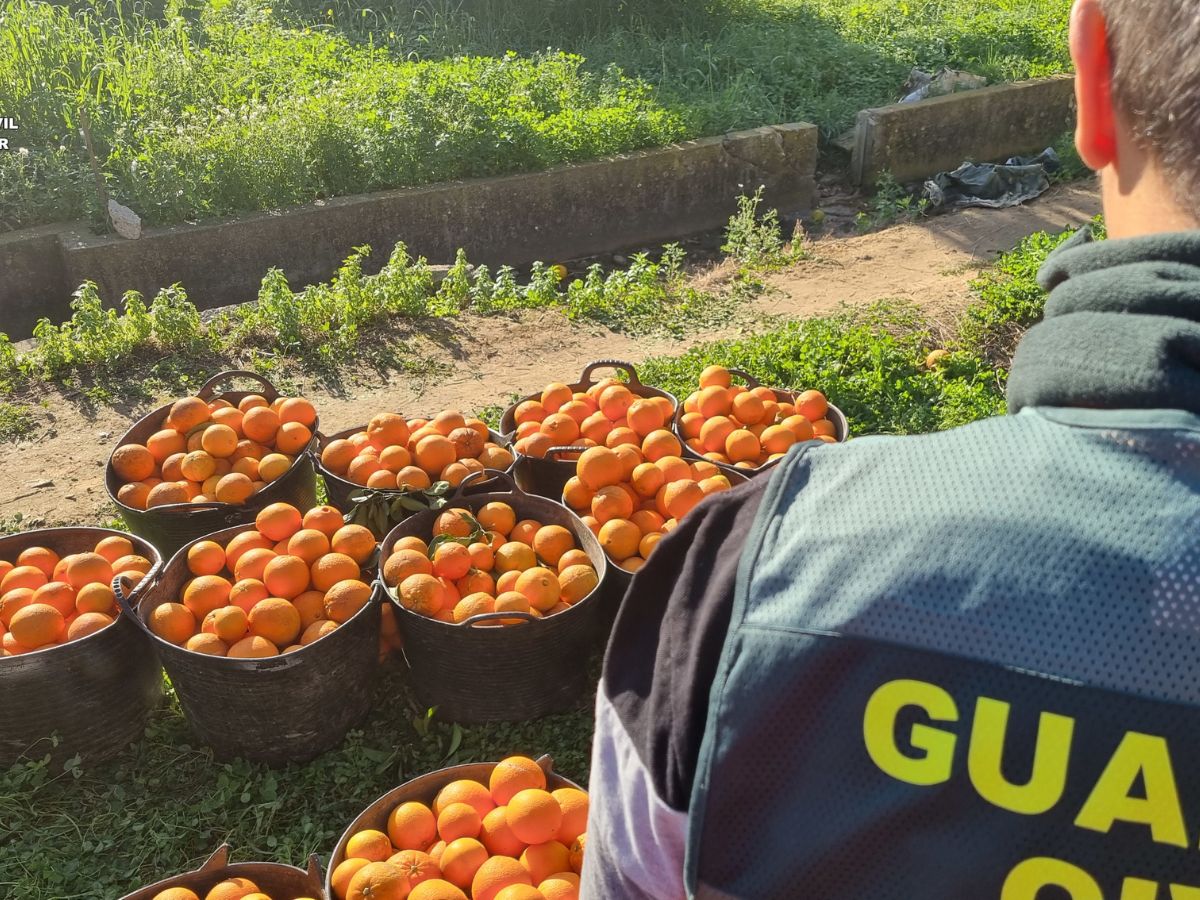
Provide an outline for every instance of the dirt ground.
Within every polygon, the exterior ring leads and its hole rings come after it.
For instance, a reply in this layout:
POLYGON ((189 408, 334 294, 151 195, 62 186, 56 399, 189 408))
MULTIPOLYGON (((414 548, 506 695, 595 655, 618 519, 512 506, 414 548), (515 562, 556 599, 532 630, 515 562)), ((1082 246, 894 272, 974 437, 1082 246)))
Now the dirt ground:
MULTIPOLYGON (((815 239, 812 258, 768 279, 769 290, 753 302, 755 312, 794 318, 826 314, 844 305, 864 305, 883 298, 902 298, 921 306, 935 321, 950 325, 971 298, 968 285, 982 266, 1032 232, 1079 226, 1101 211, 1094 181, 1058 187, 1027 206, 1005 210, 966 210, 859 236, 815 239)), ((692 344, 727 336, 729 331, 709 331, 680 340, 661 337, 631 337, 584 324, 571 323, 555 312, 527 313, 514 320, 465 317, 456 322, 457 338, 450 347, 449 372, 432 379, 408 383, 399 376, 375 386, 355 385, 337 395, 314 385, 304 390, 321 412, 323 431, 332 432, 363 423, 374 413, 386 409, 418 414, 446 408, 477 409, 505 401, 512 393, 530 393, 552 380, 573 380, 587 362, 601 357, 636 361, 655 355, 684 352, 692 344)), ((32 440, 0 445, 0 469, 5 487, 0 492, 0 519, 22 514, 27 523, 89 524, 113 515, 103 482, 105 462, 119 437, 145 410, 102 409, 90 411, 56 394, 46 397, 42 429, 32 440)))

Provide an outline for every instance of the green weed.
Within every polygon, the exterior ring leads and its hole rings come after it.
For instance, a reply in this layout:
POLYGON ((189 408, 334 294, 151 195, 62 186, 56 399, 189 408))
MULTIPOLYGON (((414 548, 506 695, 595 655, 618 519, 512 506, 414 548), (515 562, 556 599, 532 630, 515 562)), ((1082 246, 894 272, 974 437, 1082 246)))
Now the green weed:
POLYGON ((16 441, 31 436, 39 430, 39 422, 30 407, 24 404, 0 402, 0 443, 16 441))
POLYGON ((928 201, 911 193, 888 172, 884 172, 878 177, 869 212, 859 212, 854 222, 859 233, 864 233, 900 222, 914 221, 925 214, 928 207, 928 201))

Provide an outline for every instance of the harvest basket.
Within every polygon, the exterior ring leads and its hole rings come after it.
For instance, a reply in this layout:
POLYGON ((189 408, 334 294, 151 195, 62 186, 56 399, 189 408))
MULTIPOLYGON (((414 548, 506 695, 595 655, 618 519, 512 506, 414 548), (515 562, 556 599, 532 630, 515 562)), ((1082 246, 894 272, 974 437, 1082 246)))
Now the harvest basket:
MULTIPOLYGON (((182 546, 206 534, 235 525, 253 521, 259 510, 274 502, 289 503, 303 510, 316 505, 316 487, 315 472, 311 456, 319 426, 319 418, 313 425, 314 438, 312 444, 297 456, 288 472, 240 505, 217 502, 168 504, 140 511, 119 501, 116 496, 121 486, 110 459, 106 467, 106 487, 111 500, 119 509, 131 532, 151 542, 168 558, 182 546)), ((198 390, 196 396, 207 401, 220 398, 235 404, 251 393, 258 393, 273 402, 280 394, 270 381, 253 372, 234 370, 216 374, 198 390), (259 384, 259 390, 217 392, 217 387, 234 378, 251 380, 259 384)), ((118 443, 118 447, 133 443, 143 443, 158 430, 173 404, 168 403, 143 417, 127 431, 118 443)))
MULTIPOLYGON (((518 457, 513 469, 518 484, 524 491, 555 500, 561 495, 565 483, 574 473, 574 463, 548 454, 545 459, 523 456, 518 457)), ((669 400, 678 412, 679 405, 677 399, 671 394, 661 389, 645 385, 640 381, 633 365, 627 362, 612 360, 598 360, 588 364, 581 373, 579 381, 569 385, 573 391, 580 392, 585 391, 596 383, 594 375, 597 370, 609 368, 625 373, 628 379, 625 385, 632 393, 640 397, 663 397, 669 400)), ((500 430, 511 439, 516 431, 515 412, 520 403, 541 398, 541 392, 526 396, 506 409, 501 419, 500 430)))
MULTIPOLYGON (((321 463, 322 452, 332 441, 349 438, 353 434, 367 430, 364 424, 329 435, 317 434, 317 448, 313 453, 316 470, 324 481, 329 504, 339 509, 351 513, 351 520, 371 529, 379 540, 389 530, 409 515, 424 508, 439 508, 443 494, 431 491, 381 490, 358 484, 332 472, 321 463), (360 514, 357 510, 365 504, 369 507, 374 506, 382 511, 378 513, 366 509, 360 514), (387 518, 388 527, 378 530, 378 518, 387 518)), ((510 447, 510 440, 489 428, 489 439, 501 446, 510 447)), ((472 489, 477 493, 492 489, 493 481, 476 482, 472 489)))
MULTIPOLYGON (((240 757, 273 765, 308 761, 341 742, 346 732, 369 712, 372 681, 378 667, 381 593, 376 589, 369 604, 328 635, 298 651, 261 660, 211 656, 183 649, 155 635, 148 626, 149 617, 160 604, 177 601, 191 575, 187 565, 188 543, 164 565, 135 610, 127 601, 122 583, 116 593, 124 609, 150 637, 193 731, 221 759, 240 757)), ((236 535, 254 529, 252 524, 222 530, 204 538, 224 545, 236 535)))
MULTIPOLYGON (((827 417, 834 425, 836 432, 836 440, 840 443, 848 440, 850 434, 848 420, 842 411, 833 404, 829 402, 827 417)), ((684 459, 699 460, 705 458, 687 445, 682 428, 681 420, 685 412, 681 403, 677 408, 673 423, 673 430, 682 445, 684 459)), ((718 462, 714 463, 725 475, 736 474, 753 477, 769 471, 775 467, 780 460, 773 460, 753 469, 740 469, 732 465, 718 462)), ((743 381, 749 389, 763 386, 756 378, 742 370, 730 368, 729 373, 743 381)), ((800 392, 781 389, 771 388, 777 400, 781 402, 794 402, 800 392)))
MULTIPOLYGON (((89 636, 63 644, 0 660, 0 770, 25 755, 38 758, 48 753, 57 764, 78 754, 91 766, 112 757, 142 736, 146 717, 159 702, 162 689, 161 670, 147 640, 134 623, 119 615, 113 624, 89 636), (54 733, 61 739, 56 747, 50 743, 54 733)), ((138 553, 152 562, 151 574, 132 590, 131 603, 137 605, 163 561, 154 547, 145 541, 119 531, 98 528, 72 527, 31 531, 0 538, 0 558, 12 559, 31 546, 47 546, 61 555, 89 551, 104 537, 121 536, 130 539, 138 553)))
POLYGON ((241 877, 251 880, 274 900, 297 900, 301 898, 324 900, 327 896, 322 885, 320 869, 315 855, 309 858, 307 870, 283 864, 259 862, 229 863, 229 845, 225 844, 218 848, 198 870, 168 878, 125 895, 121 900, 152 900, 160 892, 173 887, 188 888, 202 898, 217 884, 230 878, 241 877))
MULTIPOLYGON (((509 484, 510 491, 473 494, 462 491, 478 473, 471 473, 447 503, 475 511, 490 502, 507 502, 521 519, 532 518, 544 524, 558 524, 573 532, 577 545, 587 553, 600 581, 592 592, 566 610, 545 618, 520 613, 498 612, 478 615, 456 624, 425 617, 392 600, 414 691, 424 705, 435 707, 443 718, 466 723, 526 720, 572 708, 588 691, 588 658, 605 635, 601 595, 611 571, 599 542, 575 514, 558 503, 523 492, 506 473, 488 470, 497 481, 509 484), (488 625, 492 620, 526 618, 524 624, 501 627, 488 625)), ((437 512, 429 511, 415 514, 392 530, 381 545, 379 587, 391 595, 382 579, 382 566, 400 537, 415 536, 428 540, 437 512)))
MULTIPOLYGON (((333 898, 332 873, 346 858, 346 847, 350 839, 359 831, 373 829, 387 833, 387 819, 395 807, 405 802, 420 802, 431 806, 436 796, 443 787, 457 780, 475 780, 486 785, 497 762, 453 766, 420 776, 382 795, 357 816, 342 835, 334 851, 327 870, 325 889, 328 897, 333 898)), ((552 791, 562 788, 585 789, 553 771, 553 760, 546 754, 536 760, 547 775, 547 790, 552 791)))

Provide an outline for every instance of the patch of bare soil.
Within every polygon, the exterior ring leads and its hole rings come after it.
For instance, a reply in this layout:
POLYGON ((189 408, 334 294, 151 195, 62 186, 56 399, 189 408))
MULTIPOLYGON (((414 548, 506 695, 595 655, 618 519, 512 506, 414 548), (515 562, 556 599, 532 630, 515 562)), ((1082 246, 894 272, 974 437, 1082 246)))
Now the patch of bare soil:
MULTIPOLYGON (((887 298, 902 298, 918 305, 937 321, 951 322, 971 299, 969 284, 982 266, 1032 232, 1082 225, 1100 210, 1095 183, 1082 182, 1054 189, 1034 203, 1008 210, 968 210, 860 236, 826 238, 813 242, 813 258, 768 278, 768 292, 754 301, 755 312, 793 318, 814 316, 887 298)), ((636 361, 658 354, 682 352, 693 344, 734 334, 737 326, 690 336, 684 340, 652 336, 631 337, 591 325, 572 323, 556 312, 545 311, 504 318, 465 317, 455 321, 453 333, 425 337, 421 351, 446 363, 445 373, 426 378, 395 376, 372 383, 359 377, 334 390, 297 379, 321 412, 323 429, 330 432, 361 424, 378 410, 391 409, 419 414, 454 407, 471 410, 508 402, 512 395, 534 392, 551 380, 573 380, 590 360, 606 358, 636 361)), ((0 519, 22 514, 28 523, 90 524, 113 514, 104 486, 104 465, 118 439, 146 409, 87 408, 73 398, 53 392, 44 399, 42 430, 31 440, 0 445, 0 519)), ((719 270, 699 277, 710 283, 721 277, 719 270)))

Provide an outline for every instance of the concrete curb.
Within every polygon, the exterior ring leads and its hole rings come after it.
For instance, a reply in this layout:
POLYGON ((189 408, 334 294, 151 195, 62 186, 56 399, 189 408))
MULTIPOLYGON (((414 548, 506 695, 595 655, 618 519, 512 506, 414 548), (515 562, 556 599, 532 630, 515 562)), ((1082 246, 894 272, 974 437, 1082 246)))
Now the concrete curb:
POLYGON ((371 245, 373 272, 383 265, 396 241, 405 241, 413 254, 437 263, 450 262, 461 247, 475 264, 517 265, 594 255, 628 247, 649 246, 724 225, 736 208, 737 197, 763 185, 766 204, 790 213, 812 206, 818 147, 817 126, 799 123, 754 129, 537 173, 479 179, 333 199, 295 208, 191 226, 146 229, 138 240, 94 236, 77 225, 52 226, 0 235, 0 329, 16 340, 28 336, 39 317, 58 323, 69 317, 70 292, 86 279, 97 283, 108 303, 117 303, 125 291, 136 290, 148 299, 164 287, 179 282, 202 310, 252 300, 265 273, 272 266, 283 270, 294 288, 328 279, 354 246, 371 245))
POLYGON ((859 185, 870 185, 883 172, 889 172, 900 182, 912 181, 957 168, 965 159, 982 162, 1042 151, 1074 126, 1075 112, 1072 74, 989 87, 926 100, 865 110, 859 112, 851 169, 852 180, 859 185))

